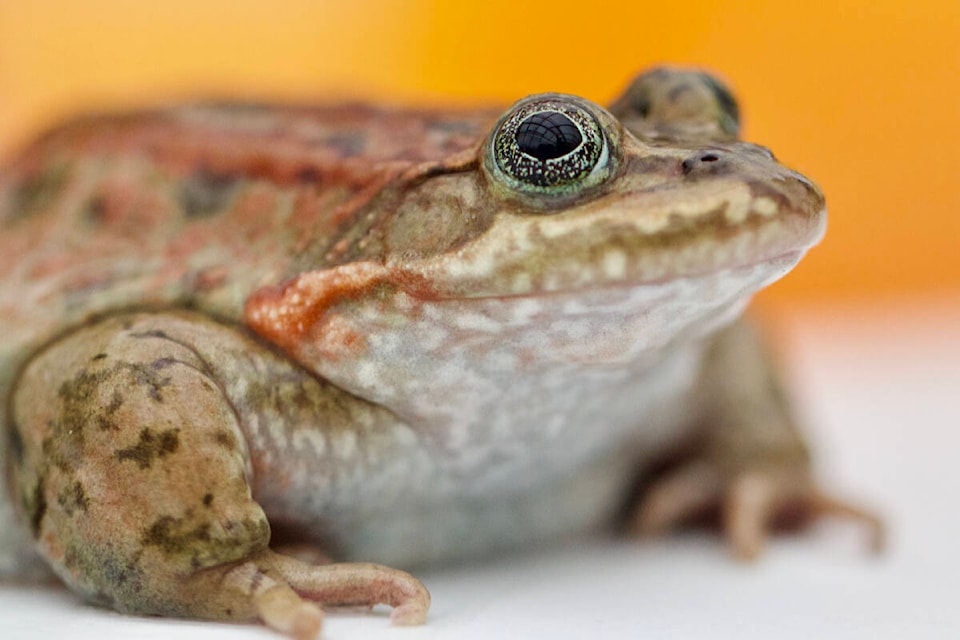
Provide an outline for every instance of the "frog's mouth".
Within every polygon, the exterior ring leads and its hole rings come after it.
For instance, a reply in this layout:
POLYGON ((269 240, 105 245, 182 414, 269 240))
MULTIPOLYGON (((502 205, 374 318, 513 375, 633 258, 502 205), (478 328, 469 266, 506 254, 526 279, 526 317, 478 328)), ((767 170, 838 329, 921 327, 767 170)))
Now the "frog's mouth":
POLYGON ((781 265, 794 265, 824 234, 826 213, 821 200, 817 209, 797 210, 768 195, 759 195, 744 182, 712 182, 683 190, 690 208, 699 207, 697 215, 678 216, 675 212, 687 203, 668 190, 597 200, 569 214, 539 217, 503 212, 483 235, 452 252, 420 261, 387 262, 394 281, 413 295, 436 299, 510 297, 581 291, 596 288, 659 285, 672 280, 696 278, 723 271, 769 264, 773 272, 786 273, 781 265))

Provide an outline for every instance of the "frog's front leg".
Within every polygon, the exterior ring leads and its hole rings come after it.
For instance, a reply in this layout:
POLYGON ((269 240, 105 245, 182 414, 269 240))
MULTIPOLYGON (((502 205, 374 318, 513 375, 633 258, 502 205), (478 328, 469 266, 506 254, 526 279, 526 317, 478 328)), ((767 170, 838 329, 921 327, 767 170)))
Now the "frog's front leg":
POLYGON ((883 523, 877 516, 856 506, 833 497, 818 486, 811 472, 809 452, 798 431, 775 369, 756 332, 745 319, 720 332, 714 339, 706 356, 700 388, 704 402, 702 441, 689 461, 654 482, 633 513, 633 529, 646 535, 664 532, 690 516, 713 507, 719 507, 723 527, 736 555, 743 559, 754 559, 762 550, 768 528, 780 521, 802 524, 826 514, 860 520, 870 528, 873 549, 879 549, 883 542, 883 523))
MULTIPOLYGON (((382 603, 394 606, 394 623, 419 624, 425 617, 430 597, 420 582, 405 573, 374 564, 313 565, 271 551, 268 519, 250 491, 259 453, 248 445, 244 397, 228 390, 250 387, 225 378, 231 371, 284 372, 285 379, 319 386, 319 382, 232 327, 224 326, 196 313, 169 313, 114 316, 65 336, 38 354, 21 373, 11 404, 14 425, 11 448, 13 492, 41 553, 70 588, 90 600, 132 613, 229 620, 261 619, 270 626, 298 638, 313 638, 320 628, 322 611, 313 603, 367 605, 382 603)), ((315 421, 322 428, 322 414, 315 421)))

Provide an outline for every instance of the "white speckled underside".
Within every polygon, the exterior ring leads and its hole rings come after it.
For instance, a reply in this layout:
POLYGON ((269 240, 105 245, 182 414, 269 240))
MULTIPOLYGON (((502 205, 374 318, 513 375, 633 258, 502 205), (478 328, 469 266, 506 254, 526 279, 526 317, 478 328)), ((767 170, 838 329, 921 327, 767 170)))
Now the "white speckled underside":
MULTIPOLYGON (((608 523, 616 514, 643 461, 674 445, 688 433, 697 405, 692 395, 706 335, 738 316, 752 292, 788 271, 799 257, 793 257, 657 285, 540 296, 427 302, 400 295, 390 303, 372 300, 327 324, 326 328, 370 337, 361 354, 348 348, 321 374, 341 387, 392 409, 403 421, 386 436, 366 434, 367 440, 386 440, 378 445, 358 441, 354 433, 301 442, 299 447, 326 449, 326 458, 342 464, 331 487, 317 491, 312 472, 298 476, 277 511, 293 515, 332 534, 348 557, 407 566, 578 533, 608 523), (314 524, 301 514, 323 514, 314 524)), ((336 345, 323 345, 328 358, 336 345)))

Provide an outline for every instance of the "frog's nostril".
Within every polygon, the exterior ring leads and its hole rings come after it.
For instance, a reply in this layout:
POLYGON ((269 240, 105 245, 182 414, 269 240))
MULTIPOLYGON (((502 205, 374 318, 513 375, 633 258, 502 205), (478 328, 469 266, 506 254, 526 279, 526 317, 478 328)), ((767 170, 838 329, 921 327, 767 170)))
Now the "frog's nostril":
POLYGON ((721 159, 719 155, 711 152, 687 158, 681 164, 681 169, 684 174, 689 174, 699 169, 703 169, 702 164, 718 162, 721 159))

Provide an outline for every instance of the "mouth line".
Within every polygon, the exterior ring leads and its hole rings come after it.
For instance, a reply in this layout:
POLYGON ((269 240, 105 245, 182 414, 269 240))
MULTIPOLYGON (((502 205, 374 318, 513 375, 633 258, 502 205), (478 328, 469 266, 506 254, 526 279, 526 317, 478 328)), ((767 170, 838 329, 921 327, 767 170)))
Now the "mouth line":
MULTIPOLYGON (((519 300, 558 297, 592 293, 608 290, 613 291, 644 288, 654 288, 685 280, 697 280, 724 273, 752 269, 765 264, 772 265, 778 262, 791 267, 797 263, 807 249, 792 249, 769 256, 743 262, 718 265, 712 268, 685 272, 644 280, 631 280, 627 278, 605 281, 599 279, 596 283, 561 289, 545 289, 519 293, 489 294, 472 296, 468 295, 449 295, 435 294, 428 297, 436 302, 462 300, 480 301, 485 300, 519 300)), ((408 290, 408 294, 418 297, 417 292, 408 290)), ((777 279, 789 271, 788 266, 777 279)))

